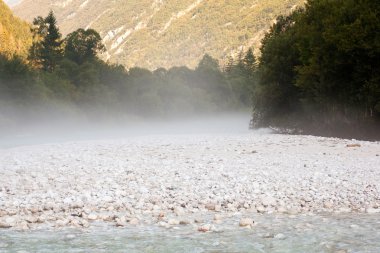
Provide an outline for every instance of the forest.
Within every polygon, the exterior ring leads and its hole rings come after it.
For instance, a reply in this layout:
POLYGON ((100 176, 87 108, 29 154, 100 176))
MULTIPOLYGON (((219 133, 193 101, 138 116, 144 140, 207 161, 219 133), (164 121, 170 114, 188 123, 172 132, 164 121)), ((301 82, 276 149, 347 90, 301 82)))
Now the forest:
POLYGON ((291 129, 299 132, 344 137, 371 138, 380 139, 380 6, 377 0, 309 0, 305 7, 297 10, 288 16, 280 16, 267 34, 263 40, 257 73, 257 82, 254 86, 253 105, 253 123, 255 127, 272 126, 291 129))
POLYGON ((240 57, 237 62, 231 61, 227 71, 222 70, 217 60, 206 54, 195 69, 190 69, 186 67, 174 67, 169 69, 159 68, 154 71, 136 67, 127 70, 123 65, 109 64, 98 57, 105 49, 99 34, 93 29, 79 29, 62 38, 54 13, 50 12, 48 16, 35 18, 32 26, 33 42, 27 54, 0 55, 0 79, 1 99, 0 121, 4 128, 31 119, 43 119, 58 120, 72 117, 76 117, 91 121, 108 120, 121 121, 133 118, 163 119, 176 117, 183 118, 197 115, 216 114, 220 112, 247 111, 251 104, 252 83, 251 81, 253 70, 256 66, 256 61, 252 50, 240 57))
POLYGON ((253 110, 251 128, 271 127, 300 133, 371 139, 380 137, 380 5, 375 0, 309 0, 305 7, 296 9, 289 16, 279 16, 265 36, 257 60, 252 49, 241 53, 237 59, 230 59, 225 66, 220 66, 218 60, 206 54, 195 69, 185 67, 159 68, 153 71, 137 67, 127 69, 123 66, 103 61, 99 56, 106 49, 98 32, 92 29, 77 29, 63 38, 53 12, 46 17, 36 17, 31 27, 32 41, 26 53, 4 51, 0 56, 0 116, 1 128, 16 125, 25 120, 45 117, 59 119, 75 116, 87 120, 109 119, 115 121, 136 118, 164 119, 172 117, 189 117, 193 115, 206 115, 245 110, 253 110))

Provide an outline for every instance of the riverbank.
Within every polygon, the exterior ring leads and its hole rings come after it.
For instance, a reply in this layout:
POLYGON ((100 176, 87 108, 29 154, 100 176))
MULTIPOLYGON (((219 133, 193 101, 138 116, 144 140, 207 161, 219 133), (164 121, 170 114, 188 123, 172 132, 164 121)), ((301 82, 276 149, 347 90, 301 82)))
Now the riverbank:
POLYGON ((262 132, 252 132, 245 134, 231 134, 157 135, 133 137, 122 140, 85 141, 9 148, 0 150, 1 169, 0 186, 0 226, 4 229, 16 230, 76 228, 87 228, 99 222, 118 227, 157 227, 166 228, 193 226, 195 231, 202 232, 217 230, 216 224, 238 213, 240 218, 233 227, 254 227, 255 214, 281 214, 285 215, 335 213, 380 213, 380 143, 308 136, 279 135, 262 132))

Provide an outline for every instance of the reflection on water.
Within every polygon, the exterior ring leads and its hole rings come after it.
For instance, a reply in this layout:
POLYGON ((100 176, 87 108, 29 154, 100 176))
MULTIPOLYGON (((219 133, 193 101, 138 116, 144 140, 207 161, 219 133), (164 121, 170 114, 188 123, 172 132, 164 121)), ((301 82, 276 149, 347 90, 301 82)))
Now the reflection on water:
POLYGON ((227 220, 222 224, 214 224, 218 232, 206 233, 197 232, 195 226, 181 226, 169 230, 156 227, 144 228, 120 228, 97 226, 91 229, 83 230, 40 231, 20 232, 5 230, 0 230, 0 252, 195 252, 289 252, 293 253, 302 252, 330 252, 334 253, 355 252, 380 252, 380 215, 365 215, 309 216, 287 216, 266 215, 254 217, 257 223, 253 229, 239 228, 236 224, 239 218, 237 217, 227 220))

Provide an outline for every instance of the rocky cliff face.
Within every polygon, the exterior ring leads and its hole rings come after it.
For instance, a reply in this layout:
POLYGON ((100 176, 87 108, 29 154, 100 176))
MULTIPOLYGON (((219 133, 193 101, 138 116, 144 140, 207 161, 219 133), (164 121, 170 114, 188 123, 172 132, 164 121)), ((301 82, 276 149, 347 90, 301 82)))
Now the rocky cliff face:
POLYGON ((108 50, 104 57, 108 60, 126 65, 128 67, 136 65, 153 69, 160 66, 167 67, 178 65, 186 65, 193 67, 206 52, 220 59, 225 59, 232 54, 237 54, 241 51, 253 46, 257 49, 264 33, 278 15, 287 13, 293 8, 303 4, 304 0, 233 0, 229 1, 221 0, 142 0, 136 1, 114 0, 25 0, 14 7, 15 13, 31 22, 36 15, 46 15, 50 9, 55 10, 62 32, 66 34, 79 27, 88 28, 93 28, 99 31, 108 50))

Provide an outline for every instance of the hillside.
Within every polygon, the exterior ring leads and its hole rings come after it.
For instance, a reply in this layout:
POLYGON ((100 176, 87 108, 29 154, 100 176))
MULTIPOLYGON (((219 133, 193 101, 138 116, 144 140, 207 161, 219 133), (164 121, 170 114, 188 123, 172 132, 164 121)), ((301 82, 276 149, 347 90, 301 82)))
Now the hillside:
POLYGON ((30 45, 31 44, 32 36, 30 32, 30 28, 28 24, 20 19, 14 16, 8 6, 1 0, 0 1, 0 54, 11 55, 15 53, 21 55, 25 56, 30 45))
POLYGON ((51 8, 56 14, 63 33, 66 34, 80 27, 86 28, 90 27, 99 31, 107 47, 108 51, 104 57, 113 62, 121 63, 129 67, 136 65, 153 69, 159 66, 167 67, 179 65, 194 67, 204 54, 208 53, 219 59, 225 59, 231 54, 236 55, 241 51, 253 46, 257 49, 263 35, 278 14, 287 13, 298 5, 302 5, 305 0, 288 0, 284 1, 276 0, 228 0, 152 0, 130 1, 116 0, 112 1, 104 0, 93 1, 89 0, 25 0, 14 7, 15 13, 30 22, 36 15, 46 15, 51 8))

